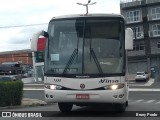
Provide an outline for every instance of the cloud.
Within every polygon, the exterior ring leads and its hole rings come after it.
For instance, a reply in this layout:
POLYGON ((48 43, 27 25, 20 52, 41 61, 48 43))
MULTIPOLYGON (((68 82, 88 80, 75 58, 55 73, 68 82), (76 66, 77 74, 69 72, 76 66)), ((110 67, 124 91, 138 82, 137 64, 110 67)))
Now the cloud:
POLYGON ((43 30, 47 30, 47 25, 43 25, 39 26, 32 26, 20 29, 22 30, 20 31, 19 32, 16 36, 10 37, 12 38, 8 40, 9 43, 16 44, 22 44, 28 41, 30 41, 30 39, 31 39, 33 34, 38 31, 43 30))
MULTIPOLYGON (((78 5, 75 3, 79 2, 83 3, 87 3, 88 0, 36 0, 2 0, 0 6, 0 27, 10 26, 23 25, 36 24, 45 23, 49 23, 50 19, 55 16, 70 14, 82 14, 86 13, 86 8, 83 6, 78 5)), ((22 27, 4 28, 0 28, 1 39, 0 50, 0 51, 4 51, 22 49, 29 49, 30 47, 30 38, 31 40, 33 34, 38 31, 41 30, 47 30, 47 26, 45 25, 40 25, 38 26, 22 27)), ((92 0, 92 2, 97 2, 97 4, 95 5, 89 6, 89 13, 120 13, 120 11, 119 4, 120 0, 92 0)))
POLYGON ((34 26, 15 28, 4 29, 0 29, 1 37, 0 51, 9 51, 13 50, 26 49, 30 49, 30 39, 31 39, 33 34, 38 31, 41 30, 47 30, 47 25, 43 25, 39 26, 34 26))

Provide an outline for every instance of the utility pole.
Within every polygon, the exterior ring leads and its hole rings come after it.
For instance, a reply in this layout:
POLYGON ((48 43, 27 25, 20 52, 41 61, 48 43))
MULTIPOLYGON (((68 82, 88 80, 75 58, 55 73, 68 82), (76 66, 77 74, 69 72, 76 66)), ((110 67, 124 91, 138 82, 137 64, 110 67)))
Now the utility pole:
POLYGON ((95 2, 91 3, 91 0, 88 0, 88 3, 87 4, 77 3, 79 5, 85 6, 86 8, 86 14, 88 14, 88 5, 93 5, 97 3, 98 2, 95 2))

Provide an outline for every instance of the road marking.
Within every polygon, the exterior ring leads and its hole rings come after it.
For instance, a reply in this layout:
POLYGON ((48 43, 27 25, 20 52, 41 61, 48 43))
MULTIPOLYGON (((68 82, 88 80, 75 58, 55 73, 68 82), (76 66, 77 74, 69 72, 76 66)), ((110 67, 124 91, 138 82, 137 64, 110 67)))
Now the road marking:
POLYGON ((131 99, 133 100, 130 99, 128 100, 130 104, 139 104, 137 103, 142 104, 140 103, 145 104, 160 104, 160 101, 158 100, 144 100, 146 99, 135 100, 131 99))
POLYGON ((158 94, 153 93, 155 94, 152 93, 152 94, 147 93, 149 94, 141 94, 144 96, 160 96, 159 92, 158 94))
POLYGON ((160 100, 159 102, 155 103, 156 104, 160 104, 160 100))
POLYGON ((149 100, 146 102, 143 103, 151 103, 155 101, 156 100, 149 100))
POLYGON ((138 103, 143 101, 143 99, 139 100, 137 100, 131 103, 138 103))
POLYGON ((150 79, 146 84, 143 85, 146 86, 151 86, 154 82, 155 80, 154 79, 150 79))
POLYGON ((44 84, 24 84, 25 87, 25 85, 28 86, 44 86, 44 84))
POLYGON ((39 88, 23 88, 23 90, 28 91, 26 90, 30 91, 28 90, 33 91, 39 91, 37 90, 41 91, 45 89, 39 88))
POLYGON ((143 88, 145 89, 139 88, 129 88, 129 91, 139 92, 142 91, 160 91, 160 89, 147 89, 143 88))

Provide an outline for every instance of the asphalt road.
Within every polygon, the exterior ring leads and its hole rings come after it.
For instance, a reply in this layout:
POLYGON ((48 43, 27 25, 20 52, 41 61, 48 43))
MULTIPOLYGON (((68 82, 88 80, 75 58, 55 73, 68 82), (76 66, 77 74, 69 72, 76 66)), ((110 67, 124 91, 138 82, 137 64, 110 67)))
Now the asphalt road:
MULTIPOLYGON (((149 119, 156 120, 160 120, 160 91, 130 91, 129 98, 129 105, 127 108, 125 113, 117 113, 113 112, 113 107, 109 105, 105 106, 93 107, 80 107, 74 106, 72 112, 68 114, 64 114, 60 113, 58 107, 56 103, 55 103, 51 105, 42 106, 30 107, 20 108, 12 109, 8 109, 6 110, 13 111, 29 111, 40 112, 44 115, 46 115, 49 117, 45 118, 37 118, 37 120, 53 120, 51 119, 58 120, 73 120, 79 120, 83 119, 90 120, 95 120, 99 119, 104 120, 102 119, 117 120, 136 120, 151 120, 149 119), (154 113, 159 115, 159 117, 136 117, 136 114, 141 114, 143 113, 145 114, 150 113, 154 113), (108 115, 115 116, 113 117, 108 117, 108 115)), ((44 91, 42 90, 25 90, 24 93, 24 97, 27 98, 39 99, 44 100, 44 91)), ((156 77, 156 78, 153 84, 150 86, 136 86, 137 84, 141 84, 141 85, 145 84, 145 82, 137 83, 132 83, 136 85, 134 86, 131 87, 135 87, 134 90, 136 87, 140 88, 145 89, 150 88, 155 89, 160 88, 159 83, 160 85, 159 77, 156 77)), ((19 118, 6 118, 6 120, 17 120, 19 118)), ((36 118, 29 118, 29 120, 36 120, 36 118)), ((23 120, 28 120, 28 118, 23 118, 23 120)))
MULTIPOLYGON (((160 111, 159 106, 160 108, 160 92, 130 92, 129 99, 129 108, 128 106, 127 111, 160 111)), ((28 110, 35 111, 33 110, 38 111, 59 111, 58 107, 56 103, 53 103, 55 104, 44 106, 43 106, 28 108, 12 109, 13 110, 28 110)), ((73 111, 75 110, 86 111, 91 110, 98 111, 102 109, 100 108, 99 110, 96 105, 96 109, 94 108, 90 108, 92 109, 88 108, 86 110, 86 107, 83 108, 75 106, 73 110, 73 111)), ((113 110, 109 108, 112 108, 112 106, 108 105, 103 108, 102 106, 103 110, 105 107, 105 110, 113 110)), ((33 90, 32 93, 34 93, 33 90)))
MULTIPOLYGON (((143 91, 137 92, 139 91, 130 91, 129 94, 129 99, 130 101, 133 100, 131 101, 136 100, 154 100, 158 102, 159 100, 160 102, 160 91, 143 91)), ((44 100, 44 91, 42 90, 34 91, 30 90, 32 91, 28 90, 30 91, 24 91, 24 98, 28 98, 37 99, 44 100)))
MULTIPOLYGON (((139 93, 138 89, 140 88, 141 89, 148 89, 152 90, 156 89, 160 89, 160 76, 159 78, 158 74, 154 80, 154 83, 149 86, 144 86, 147 82, 151 82, 150 81, 144 82, 134 82, 130 83, 130 87, 131 89, 133 88, 137 91, 133 92, 135 91, 130 91, 129 98, 131 100, 149 100, 151 99, 156 100, 160 100, 160 91, 140 91, 139 93)), ((24 98, 28 98, 37 99, 44 100, 44 90, 24 90, 24 98)))
MULTIPOLYGON (((57 104, 55 103, 51 105, 42 106, 28 107, 12 109, 6 109, 9 111, 16 112, 14 111, 24 112, 29 111, 27 112, 32 112, 41 113, 43 117, 44 118, 24 118, 22 119, 25 120, 71 120, 96 120, 98 119, 101 120, 107 119, 112 120, 137 120, 151 120, 149 119, 156 120, 160 120, 160 116, 158 117, 136 117, 136 114, 145 114, 150 113, 160 115, 160 108, 159 110, 160 104, 160 92, 155 92, 151 91, 145 92, 146 91, 140 92, 136 92, 138 91, 134 92, 130 92, 129 99, 129 105, 127 108, 125 113, 117 113, 112 110, 114 110, 112 106, 111 105, 91 107, 80 107, 74 106, 72 112, 70 113, 63 114, 60 112, 59 111, 57 104), (47 118, 45 117, 43 116, 47 116, 47 118)), ((25 95, 29 97, 43 99, 41 100, 45 99, 43 97, 44 92, 42 91, 25 91, 25 95)), ((0 120, 21 120, 22 118, 5 118, 1 119, 0 117, 0 120)))
MULTIPOLYGON (((136 117, 137 114, 145 114, 149 113, 154 114, 152 113, 159 115, 159 117, 146 117, 145 120, 150 119, 155 120, 159 120, 160 118, 160 113, 159 109, 160 103, 157 103, 157 101, 152 102, 148 102, 148 100, 141 101, 133 100, 134 101, 130 101, 125 113, 118 113, 114 112, 112 106, 108 105, 104 106, 88 107, 80 107, 74 106, 72 112, 68 113, 65 114, 60 112, 56 103, 51 105, 43 106, 29 107, 13 109, 6 109, 9 111, 13 111, 26 112, 26 111, 30 112, 34 111, 32 112, 41 113, 43 117, 44 116, 46 116, 51 118, 41 118, 44 120, 49 120, 54 119, 54 120, 58 119, 65 120, 70 120, 74 119, 79 120, 83 119, 90 120, 98 120, 96 119, 102 120, 108 118, 106 119, 117 120, 122 120, 120 119, 127 120, 129 119, 132 120, 138 119, 142 120, 145 118, 143 117, 136 117)), ((30 120, 32 118, 28 119, 30 120)), ((39 120, 41 120, 40 117, 39 120)), ((10 119, 13 120, 15 119, 10 119)))
POLYGON ((44 90, 25 90, 23 94, 23 97, 26 98, 30 98, 35 99, 44 100, 44 90))

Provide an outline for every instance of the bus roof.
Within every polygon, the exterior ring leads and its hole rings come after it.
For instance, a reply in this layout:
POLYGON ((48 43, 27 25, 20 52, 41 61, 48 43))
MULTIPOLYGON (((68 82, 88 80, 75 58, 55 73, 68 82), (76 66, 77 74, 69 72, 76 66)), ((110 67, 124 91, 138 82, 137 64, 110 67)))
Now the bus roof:
POLYGON ((72 18, 80 18, 83 17, 81 18, 86 17, 109 17, 116 18, 120 18, 124 19, 123 15, 117 14, 73 14, 69 15, 66 15, 53 17, 51 20, 59 19, 72 18))

